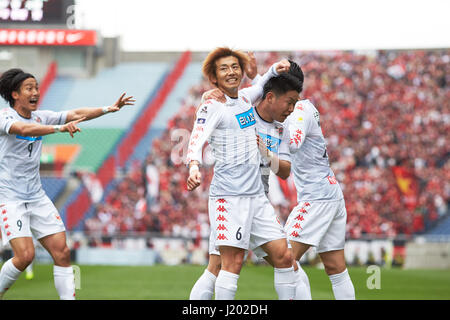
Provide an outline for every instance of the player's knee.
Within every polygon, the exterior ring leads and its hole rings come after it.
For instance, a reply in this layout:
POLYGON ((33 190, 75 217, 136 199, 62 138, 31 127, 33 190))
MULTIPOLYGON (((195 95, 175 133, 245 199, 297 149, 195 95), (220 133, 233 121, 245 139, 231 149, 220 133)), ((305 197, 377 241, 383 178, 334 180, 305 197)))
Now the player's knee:
POLYGON ((220 259, 210 259, 207 269, 212 273, 216 275, 218 274, 221 268, 221 263, 220 259))
POLYGON ((324 267, 327 274, 330 275, 342 273, 346 269, 346 265, 341 263, 333 262, 332 263, 328 262, 329 263, 324 263, 324 267))
POLYGON ((271 258, 274 264, 274 267, 279 268, 288 268, 292 266, 293 264, 293 258, 291 252, 287 247, 286 250, 280 251, 282 252, 278 251, 276 253, 271 256, 271 258))
POLYGON ((288 248, 283 254, 281 258, 280 263, 283 268, 287 268, 292 266, 293 264, 293 257, 291 252, 288 248))
POLYGON ((222 269, 236 274, 239 274, 241 269, 244 262, 244 257, 240 255, 235 255, 233 258, 222 262, 222 269))
POLYGON ((60 265, 66 265, 70 264, 70 249, 66 246, 64 246, 64 247, 58 250, 54 253, 55 264, 60 265))
POLYGON ((17 254, 16 255, 17 262, 20 264, 19 269, 24 269, 33 262, 35 255, 35 253, 34 248, 31 248, 27 249, 21 250, 21 252, 17 254))

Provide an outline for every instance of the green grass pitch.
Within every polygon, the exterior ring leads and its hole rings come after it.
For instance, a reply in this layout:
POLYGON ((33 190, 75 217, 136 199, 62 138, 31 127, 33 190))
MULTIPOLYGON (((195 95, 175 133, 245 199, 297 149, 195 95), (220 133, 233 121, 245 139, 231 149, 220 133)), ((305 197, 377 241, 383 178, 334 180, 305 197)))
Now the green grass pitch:
MULTIPOLYGON (((171 266, 156 265, 151 267, 99 266, 80 266, 81 272, 81 288, 77 290, 77 299, 85 300, 187 300, 191 289, 196 280, 202 273, 205 267, 189 265, 171 266)), ((367 273, 367 267, 350 267, 349 272, 355 288, 357 299, 370 300, 450 300, 450 270, 403 270, 398 268, 386 269, 381 268, 380 279, 380 289, 369 289, 366 282, 371 275, 367 273)), ((45 265, 35 264, 34 269, 34 279, 26 281, 24 273, 4 296, 4 300, 37 300, 41 299, 48 300, 58 299, 53 280, 52 265, 45 265)), ((273 269, 265 265, 257 266, 244 266, 238 283, 237 300, 273 300, 277 298, 273 283, 273 269)), ((334 299, 330 282, 324 271, 318 268, 305 266, 304 269, 309 276, 313 299, 324 300, 334 299)))

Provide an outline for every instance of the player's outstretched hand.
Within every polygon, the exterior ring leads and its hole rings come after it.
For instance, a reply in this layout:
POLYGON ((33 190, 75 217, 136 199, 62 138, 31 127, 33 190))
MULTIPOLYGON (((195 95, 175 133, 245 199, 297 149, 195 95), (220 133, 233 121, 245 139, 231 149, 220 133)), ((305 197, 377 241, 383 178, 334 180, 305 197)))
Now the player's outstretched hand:
POLYGON ((187 182, 187 189, 188 191, 192 191, 198 187, 201 183, 201 174, 197 167, 193 171, 191 168, 187 182))
POLYGON ((77 126, 80 122, 85 120, 87 118, 85 117, 69 122, 61 126, 60 131, 63 132, 69 132, 69 133, 72 138, 74 137, 74 133, 79 132, 81 132, 81 129, 77 126))
POLYGON ((257 65, 255 56, 253 52, 248 52, 249 61, 245 68, 245 72, 248 77, 253 80, 256 77, 257 73, 257 65))
POLYGON ((290 63, 287 59, 283 59, 277 64, 276 68, 276 72, 279 74, 284 72, 288 72, 290 68, 290 63))
POLYGON ((134 105, 135 100, 136 101, 133 96, 126 97, 126 98, 124 97, 126 93, 123 93, 120 97, 113 105, 108 108, 108 112, 115 112, 120 110, 123 106, 128 105, 134 105))
POLYGON ((219 102, 224 103, 227 101, 223 92, 217 88, 215 88, 204 93, 203 96, 203 100, 205 101, 211 99, 215 100, 219 102))

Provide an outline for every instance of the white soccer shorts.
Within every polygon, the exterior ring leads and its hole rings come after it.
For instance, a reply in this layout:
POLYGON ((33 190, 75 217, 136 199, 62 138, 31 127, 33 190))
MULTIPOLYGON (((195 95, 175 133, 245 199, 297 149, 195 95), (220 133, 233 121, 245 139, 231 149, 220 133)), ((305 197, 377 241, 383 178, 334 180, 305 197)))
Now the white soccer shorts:
POLYGON ((230 246, 240 248, 247 250, 256 248, 270 241, 286 238, 286 235, 276 215, 272 206, 265 195, 261 194, 253 197, 210 197, 209 202, 209 214, 211 230, 209 248, 209 253, 219 255, 218 246, 230 246))
POLYGON ((347 213, 344 199, 340 200, 325 202, 315 202, 313 201, 301 202, 293 209, 288 218, 285 225, 285 230, 289 240, 311 245, 317 247, 318 253, 344 249, 345 241, 347 213))
POLYGON ((56 208, 50 199, 46 196, 40 200, 31 202, 0 202, 0 212, 2 239, 4 245, 14 238, 25 237, 30 237, 34 236, 37 239, 53 234, 65 231, 64 224, 56 208))

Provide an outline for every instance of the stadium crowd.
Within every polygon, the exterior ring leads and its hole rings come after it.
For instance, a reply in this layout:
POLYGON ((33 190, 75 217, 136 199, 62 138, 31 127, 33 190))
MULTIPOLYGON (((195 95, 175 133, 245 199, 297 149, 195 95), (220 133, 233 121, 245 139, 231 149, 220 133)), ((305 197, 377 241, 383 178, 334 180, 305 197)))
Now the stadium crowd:
MULTIPOLYGON (((442 216, 447 214, 450 197, 450 169, 448 137, 450 130, 450 50, 430 51, 409 51, 380 51, 367 53, 347 52, 294 52, 289 57, 300 64, 305 74, 305 83, 301 98, 310 100, 320 110, 322 129, 328 143, 328 154, 333 169, 343 189, 348 213, 347 238, 359 238, 365 235, 385 237, 423 232, 432 226, 442 216)), ((188 169, 173 154, 177 141, 168 142, 174 129, 192 129, 196 109, 202 93, 212 87, 204 80, 192 88, 160 138, 154 140, 147 158, 141 163, 134 163, 127 171, 126 176, 98 207, 94 217, 85 220, 85 231, 106 233, 155 231, 168 235, 195 238, 206 237, 209 233, 207 210, 208 189, 213 167, 202 167, 203 184, 191 194, 186 188, 188 169)), ((281 58, 278 53, 256 53, 260 73, 266 71, 271 64, 281 58)), ((286 219, 295 202, 291 200, 275 207, 282 220, 286 219)))

